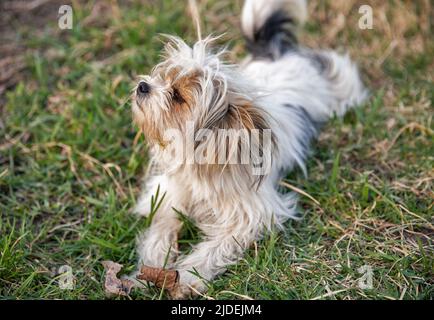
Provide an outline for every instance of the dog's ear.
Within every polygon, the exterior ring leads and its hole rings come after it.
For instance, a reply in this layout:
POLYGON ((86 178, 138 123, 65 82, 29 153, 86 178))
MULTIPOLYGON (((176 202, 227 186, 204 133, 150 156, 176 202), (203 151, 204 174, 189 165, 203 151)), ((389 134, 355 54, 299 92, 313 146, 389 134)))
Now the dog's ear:
POLYGON ((270 129, 265 111, 255 106, 251 102, 245 101, 241 101, 237 103, 230 103, 228 107, 226 118, 226 124, 231 128, 247 129, 249 131, 253 130, 257 130, 262 131, 266 129, 270 129))
POLYGON ((252 184, 258 187, 271 167, 272 156, 271 153, 277 151, 277 145, 269 121, 270 117, 263 108, 259 108, 249 101, 244 100, 240 100, 235 103, 229 103, 227 112, 220 124, 219 128, 228 130, 229 131, 234 130, 238 131, 238 139, 234 139, 226 141, 219 141, 221 147, 225 144, 226 155, 228 159, 232 159, 232 152, 237 151, 238 160, 244 161, 240 158, 240 154, 248 159, 248 165, 243 168, 249 168, 249 174, 252 178, 252 184))

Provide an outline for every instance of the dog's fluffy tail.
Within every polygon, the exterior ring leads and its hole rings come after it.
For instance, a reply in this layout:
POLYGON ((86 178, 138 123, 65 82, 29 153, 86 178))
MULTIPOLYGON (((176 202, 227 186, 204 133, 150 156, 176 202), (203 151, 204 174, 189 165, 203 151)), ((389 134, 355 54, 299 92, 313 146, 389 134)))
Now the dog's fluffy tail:
POLYGON ((297 47, 297 30, 305 23, 307 16, 307 7, 306 0, 246 0, 243 9, 241 22, 242 26, 242 30, 247 41, 248 49, 253 56, 277 59, 286 52, 297 47))

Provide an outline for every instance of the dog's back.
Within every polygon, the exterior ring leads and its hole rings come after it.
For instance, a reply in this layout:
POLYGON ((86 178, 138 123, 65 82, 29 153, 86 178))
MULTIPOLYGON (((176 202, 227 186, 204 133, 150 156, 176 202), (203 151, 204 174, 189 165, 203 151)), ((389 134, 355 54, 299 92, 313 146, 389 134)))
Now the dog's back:
POLYGON ((250 54, 243 66, 244 72, 260 93, 258 103, 270 114, 274 132, 282 144, 278 159, 274 159, 278 168, 274 177, 278 179, 278 169, 289 170, 296 164, 304 170, 304 164, 308 153, 310 141, 315 138, 321 125, 335 114, 341 116, 350 108, 363 102, 367 94, 360 78, 357 66, 351 60, 348 55, 341 55, 331 50, 312 50, 299 45, 297 36, 307 17, 307 6, 305 0, 246 0, 242 15, 242 30, 247 42, 247 48, 250 54))
POLYGON ((266 91, 270 91, 274 98, 274 106, 278 102, 300 106, 317 122, 324 122, 334 114, 341 116, 351 107, 362 103, 368 95, 360 79, 357 66, 350 59, 348 55, 341 55, 331 50, 310 50, 298 44, 298 34, 307 17, 307 5, 305 0, 247 0, 244 5, 242 15, 242 30, 247 42, 247 48, 251 55, 246 68, 246 73, 266 91))

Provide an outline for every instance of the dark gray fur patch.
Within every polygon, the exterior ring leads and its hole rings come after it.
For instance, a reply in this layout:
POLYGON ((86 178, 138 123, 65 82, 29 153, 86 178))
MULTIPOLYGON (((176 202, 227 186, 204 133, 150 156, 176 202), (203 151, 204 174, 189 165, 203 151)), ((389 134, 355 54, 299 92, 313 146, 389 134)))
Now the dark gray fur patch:
POLYGON ((310 60, 312 64, 318 71, 321 74, 327 73, 328 70, 330 70, 330 63, 331 63, 327 56, 319 52, 309 51, 311 50, 307 49, 305 50, 300 52, 301 55, 310 60))
POLYGON ((262 27, 255 32, 253 40, 247 38, 247 48, 255 58, 266 58, 274 60, 277 59, 287 52, 292 50, 296 50, 298 45, 296 36, 294 32, 295 28, 294 20, 288 16, 283 12, 277 11, 270 16, 262 27))

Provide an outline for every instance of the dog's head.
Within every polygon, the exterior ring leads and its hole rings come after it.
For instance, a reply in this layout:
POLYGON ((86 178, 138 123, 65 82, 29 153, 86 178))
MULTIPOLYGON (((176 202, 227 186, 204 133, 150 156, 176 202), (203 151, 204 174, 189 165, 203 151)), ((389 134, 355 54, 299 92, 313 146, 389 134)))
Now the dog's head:
MULTIPOLYGON (((198 41, 193 47, 188 46, 185 42, 178 38, 169 36, 165 49, 162 62, 155 66, 150 75, 141 76, 132 96, 132 106, 134 121, 141 129, 145 135, 148 143, 152 145, 166 145, 164 137, 167 130, 176 129, 185 134, 187 123, 193 123, 195 130, 207 129, 212 130, 231 129, 252 131, 253 129, 262 130, 269 128, 263 109, 256 105, 255 93, 239 71, 233 66, 225 63, 221 60, 225 50, 213 53, 210 48, 211 38, 198 41)), ((233 147, 238 150, 242 142, 238 141, 233 147)), ((227 144, 224 140, 216 143, 227 144)))
POLYGON ((140 77, 140 81, 134 89, 132 100, 134 121, 143 131, 150 143, 157 142, 168 128, 183 129, 186 121, 193 121, 196 128, 212 128, 216 127, 233 128, 259 129, 268 127, 264 117, 255 106, 253 94, 249 86, 235 68, 222 62, 223 51, 214 53, 208 48, 213 39, 209 38, 197 42, 194 46, 190 47, 180 39, 175 37, 168 37, 169 40, 165 47, 164 60, 154 67, 150 75, 140 77))

